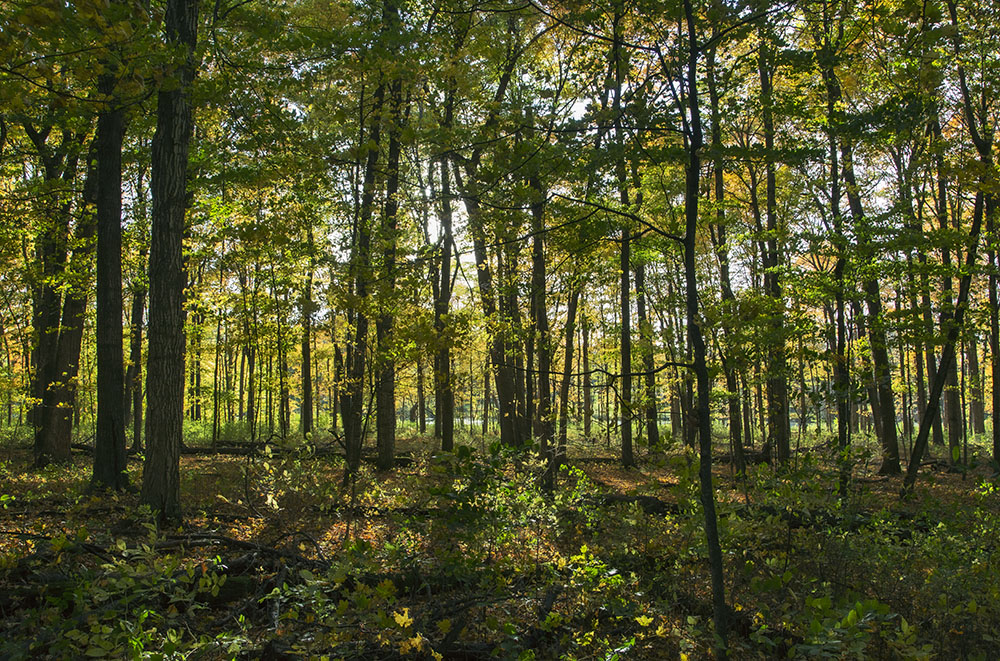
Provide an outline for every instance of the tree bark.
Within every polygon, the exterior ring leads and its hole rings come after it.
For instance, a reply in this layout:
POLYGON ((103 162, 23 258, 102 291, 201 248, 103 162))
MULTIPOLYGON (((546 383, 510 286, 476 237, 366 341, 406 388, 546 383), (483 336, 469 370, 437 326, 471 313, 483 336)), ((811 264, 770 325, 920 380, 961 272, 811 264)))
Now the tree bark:
MULTIPOLYGON (((31 285, 33 330, 31 360, 33 367, 29 389, 34 402, 29 418, 34 429, 34 465, 41 468, 51 462, 64 463, 70 460, 72 421, 70 415, 75 404, 75 385, 82 335, 82 312, 85 300, 78 270, 84 265, 93 249, 93 237, 97 227, 91 214, 83 213, 75 231, 76 246, 68 263, 70 231, 74 197, 70 193, 77 178, 78 152, 82 137, 70 131, 63 131, 58 147, 50 147, 46 142, 51 126, 38 130, 26 122, 24 128, 40 157, 45 188, 41 197, 45 221, 35 239, 34 270, 31 285), (69 285, 63 298, 59 292, 62 281, 69 285)), ((82 209, 96 198, 96 173, 88 166, 82 209)))
POLYGON ((570 285, 571 289, 567 307, 566 318, 564 350, 564 362, 562 380, 560 385, 558 441, 555 460, 557 469, 566 459, 567 438, 568 434, 569 402, 573 361, 575 330, 581 285, 575 282, 570 285))
POLYGON ((537 393, 534 423, 534 435, 547 466, 543 480, 544 488, 551 490, 554 484, 555 465, 554 438, 551 393, 552 345, 547 312, 546 291, 546 267, 544 237, 545 192, 537 175, 533 173, 528 182, 533 195, 531 206, 532 256, 531 309, 538 354, 537 393))
POLYGON ((107 105, 99 114, 97 124, 97 228, 96 291, 97 413, 92 485, 117 490, 124 490, 128 485, 125 433, 125 389, 123 356, 122 241, 122 149, 125 133, 125 114, 115 95, 115 68, 98 78, 98 92, 107 98, 107 105))
POLYGON ((451 180, 448 161, 443 159, 440 163, 441 175, 441 230, 440 265, 438 294, 434 309, 435 316, 434 320, 436 336, 439 344, 435 360, 435 400, 437 404, 435 412, 435 432, 441 439, 442 450, 449 452, 454 449, 454 418, 455 402, 453 380, 451 372, 451 340, 446 334, 446 321, 450 306, 452 277, 451 259, 454 248, 451 180))
POLYGON ((691 0, 683 0, 688 43, 686 81, 689 124, 686 134, 685 204, 684 265, 687 332, 693 353, 693 361, 697 390, 697 419, 700 461, 699 468, 700 495, 703 511, 711 577, 716 659, 727 658, 728 636, 728 619, 725 595, 723 561, 719 536, 712 476, 712 437, 711 433, 710 380, 707 361, 707 355, 699 309, 699 289, 696 265, 698 214, 700 188, 701 151, 704 145, 699 106, 698 79, 699 40, 695 27, 695 16, 691 0))
MULTIPOLYGON (((400 135, 403 117, 402 82, 396 78, 391 85, 391 110, 389 120, 388 139, 386 196, 380 234, 380 242, 383 258, 381 281, 384 287, 379 318, 376 324, 376 335, 378 350, 378 373, 376 386, 377 446, 377 466, 380 471, 392 468, 395 460, 396 428, 396 372, 392 341, 394 318, 393 307, 395 303, 393 297, 396 280, 396 257, 400 146, 400 135)), ((383 21, 387 23, 394 35, 399 19, 398 10, 392 2, 386 2, 384 6, 383 21)))
POLYGON ((300 408, 300 423, 303 437, 308 438, 313 432, 314 423, 313 412, 313 390, 312 337, 313 333, 312 324, 313 305, 312 294, 314 271, 314 247, 312 227, 307 229, 307 245, 309 264, 302 296, 301 386, 302 398, 300 408))
MULTIPOLYGON (((730 308, 730 314, 734 314, 735 298, 732 290, 730 274, 729 249, 727 239, 727 223, 725 215, 725 197, 722 128, 722 123, 716 77, 716 49, 713 45, 707 55, 707 81, 710 100, 711 122, 711 135, 713 158, 713 188, 716 220, 713 235, 715 251, 720 267, 720 288, 723 305, 730 308)), ((741 430, 742 420, 738 380, 732 354, 734 350, 730 345, 722 349, 722 363, 726 384, 729 421, 729 436, 732 449, 735 469, 738 474, 744 474, 746 468, 741 430)), ((726 329, 727 335, 733 332, 731 327, 726 329)), ((717 36, 718 32, 715 28, 712 35, 717 36)))
POLYGON ((368 145, 362 188, 362 198, 358 213, 354 248, 351 260, 354 284, 353 294, 357 302, 354 337, 348 348, 348 358, 346 362, 346 381, 341 399, 345 445, 345 468, 343 483, 347 485, 360 467, 364 430, 363 426, 364 390, 369 322, 369 313, 365 308, 372 279, 371 244, 371 225, 373 214, 381 128, 381 116, 384 104, 385 84, 381 81, 374 92, 371 111, 371 122, 366 141, 368 145))
MULTIPOLYGON (((620 250, 620 313, 621 317, 620 336, 620 381, 618 397, 621 403, 621 462, 626 467, 635 467, 632 438, 632 363, 630 283, 631 261, 631 230, 628 219, 622 215, 620 219, 621 227, 620 250)), ((622 6, 616 6, 613 27, 612 61, 611 65, 614 78, 614 87, 612 94, 616 143, 620 153, 616 162, 616 173, 620 203, 623 211, 628 211, 630 204, 624 148, 625 138, 622 123, 622 88, 625 64, 622 52, 620 31, 623 15, 622 6)))
POLYGON ((147 371, 147 447, 140 500, 155 512, 160 522, 179 520, 181 516, 179 454, 182 441, 185 351, 184 328, 184 291, 186 283, 183 246, 187 189, 188 150, 193 128, 192 113, 188 93, 196 71, 195 53, 199 3, 195 0, 168 0, 164 17, 167 46, 180 49, 181 58, 173 72, 177 82, 158 92, 156 129, 152 147, 152 232, 150 250, 150 299, 147 371))
POLYGON ((765 203, 767 229, 765 275, 765 292, 772 306, 769 326, 770 340, 767 383, 768 421, 770 441, 774 445, 779 463, 786 464, 790 457, 789 420, 787 386, 787 363, 785 345, 784 308, 783 287, 779 271, 781 267, 776 197, 776 183, 772 84, 773 66, 768 45, 770 37, 762 30, 758 59, 765 152, 765 203))

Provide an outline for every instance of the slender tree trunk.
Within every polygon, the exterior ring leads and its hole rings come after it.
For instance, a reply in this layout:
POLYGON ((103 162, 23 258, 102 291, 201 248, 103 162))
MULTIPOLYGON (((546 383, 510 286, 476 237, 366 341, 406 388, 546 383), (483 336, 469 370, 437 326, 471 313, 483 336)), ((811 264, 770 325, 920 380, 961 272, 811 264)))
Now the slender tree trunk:
POLYGON ((313 256, 313 234, 311 226, 307 231, 307 247, 309 254, 309 264, 302 296, 301 388, 302 398, 300 409, 300 423, 303 437, 308 438, 313 432, 314 425, 313 410, 313 376, 312 343, 313 338, 312 319, 313 308, 312 293, 314 271, 313 256))
MULTIPOLYGON (((402 83, 398 78, 391 84, 391 108, 388 138, 386 197, 380 235, 381 252, 383 256, 383 271, 381 282, 385 288, 380 316, 376 324, 376 334, 378 350, 378 371, 376 387, 377 431, 377 467, 381 470, 392 469, 395 459, 396 429, 396 369, 392 343, 394 321, 393 306, 393 294, 396 282, 396 263, 397 225, 400 148, 400 135, 403 117, 402 83)), ((395 34, 399 19, 398 10, 392 2, 385 2, 383 20, 391 26, 390 31, 395 34)))
POLYGON ((637 298, 637 308, 639 320, 642 362, 643 366, 643 408, 645 416, 647 439, 647 446, 651 451, 660 446, 657 405, 656 374, 654 368, 654 336, 652 326, 647 309, 648 299, 646 292, 645 271, 645 264, 640 262, 635 267, 637 298))
POLYGON ((590 335, 590 327, 588 317, 584 316, 582 323, 582 344, 581 351, 583 378, 583 415, 584 437, 589 439, 592 432, 593 404, 592 383, 590 371, 589 339, 590 335))
POLYGON ((980 366, 978 340, 974 331, 968 341, 966 352, 969 376, 969 386, 970 396, 969 411, 970 425, 974 434, 985 434, 985 418, 984 391, 980 366))
MULTIPOLYGON (((954 468, 961 461, 961 422, 962 410, 959 390, 957 356, 956 360, 948 367, 945 378, 944 405, 943 410, 948 432, 948 462, 954 468)), ((941 230, 947 232, 950 228, 947 196, 949 183, 945 172, 944 151, 945 147, 939 118, 935 112, 931 128, 935 145, 936 190, 934 194, 936 216, 941 230)), ((942 268, 943 273, 940 300, 941 330, 945 333, 945 326, 953 315, 952 251, 947 245, 943 245, 941 250, 942 268)), ((961 256, 956 255, 957 262, 961 256)), ((946 369, 943 365, 938 369, 946 369)))
POLYGON ((560 386, 558 443, 556 455, 556 468, 565 463, 568 431, 569 403, 572 375, 574 340, 576 332, 576 321, 581 285, 573 282, 567 306, 564 349, 564 363, 562 380, 560 386))
POLYGON ((941 397, 947 378, 947 373, 955 359, 957 342, 963 325, 965 314, 967 310, 972 276, 974 269, 985 204, 984 193, 980 190, 977 195, 969 237, 969 244, 953 317, 948 321, 945 342, 942 352, 940 367, 931 389, 927 409, 921 421, 918 434, 907 469, 901 494, 905 496, 911 491, 915 483, 920 464, 926 451, 928 438, 933 418, 937 415, 941 397))
MULTIPOLYGON (((829 126, 828 142, 830 166, 831 206, 830 210, 833 227, 833 242, 837 249, 837 256, 834 269, 835 332, 833 376, 833 390, 837 411, 837 445, 839 452, 841 493, 845 492, 850 475, 851 463, 848 456, 850 441, 850 369, 847 352, 846 289, 845 273, 847 266, 849 252, 844 237, 844 224, 840 206, 842 192, 841 187, 839 149, 837 136, 838 104, 840 97, 839 86, 832 67, 832 56, 826 55, 831 64, 823 69, 823 77, 827 92, 827 118, 829 126)), ((828 52, 830 48, 829 42, 824 41, 824 50, 828 52)), ((829 33, 830 27, 826 26, 825 34, 829 33)))
MULTIPOLYGON (((711 120, 711 134, 713 158, 713 188, 716 220, 713 235, 716 255, 720 265, 720 287, 723 304, 732 307, 735 301, 730 278, 729 248, 727 241, 727 222, 725 216, 725 205, 724 167, 722 157, 722 122, 716 80, 716 49, 713 45, 707 55, 707 81, 710 100, 711 120)), ((744 474, 746 469, 743 444, 741 433, 741 418, 739 388, 736 372, 731 355, 733 349, 726 345, 722 351, 722 361, 726 384, 729 419, 729 435, 735 469, 738 474, 744 474)), ((713 29, 713 35, 717 36, 717 29, 713 29)), ((727 336, 733 329, 727 328, 727 336)))
POLYGON ((220 414, 220 365, 222 358, 222 315, 217 313, 217 319, 215 337, 215 348, 213 366, 213 384, 212 389, 213 393, 212 400, 213 405, 212 416, 212 431, 211 444, 213 449, 217 446, 220 434, 221 423, 220 414))
POLYGON ((1000 464, 1000 298, 997 272, 998 266, 995 245, 997 238, 996 226, 997 212, 997 197, 991 194, 987 198, 986 210, 987 218, 987 240, 990 269, 988 283, 989 315, 990 332, 989 337, 989 345, 991 369, 991 417, 993 461, 1000 464))
MULTIPOLYGON (((631 270, 631 232, 628 219, 621 217, 620 262, 620 306, 621 324, 620 328, 621 348, 619 398, 621 402, 621 461, 626 468, 635 466, 632 439, 632 366, 630 274, 631 270)), ((623 18, 622 6, 616 6, 613 26, 614 38, 612 49, 612 71, 614 75, 613 104, 616 143, 620 153, 616 163, 616 173, 621 208, 628 211, 630 204, 624 148, 625 138, 622 123, 622 107, 621 100, 625 63, 621 45, 620 25, 623 18)))
POLYGON ((435 360, 435 400, 437 404, 435 412, 435 429, 441 440, 441 446, 444 451, 452 451, 454 447, 454 420, 455 404, 453 378, 451 371, 451 341, 446 335, 446 320, 449 311, 452 292, 452 267, 451 260, 454 249, 451 179, 448 162, 443 160, 440 164, 441 180, 441 242, 439 284, 438 298, 435 302, 435 330, 440 344, 435 360))
MULTIPOLYGON (((132 450, 138 452, 142 447, 143 412, 142 407, 143 396, 142 383, 142 356, 143 318, 145 309, 147 285, 143 282, 136 285, 133 294, 131 309, 131 316, 129 362, 125 377, 127 392, 126 396, 131 396, 131 408, 125 411, 132 414, 126 420, 126 426, 131 420, 133 430, 132 435, 132 450)), ((146 251, 144 247, 140 254, 141 263, 145 263, 146 251)))
POLYGON ((482 429, 483 438, 485 438, 489 429, 490 409, 491 396, 490 389, 490 372, 488 362, 483 372, 483 396, 482 429))
MULTIPOLYGON (((371 225, 374 212, 376 178, 378 163, 382 113, 385 94, 385 83, 380 81, 374 93, 371 110, 371 122, 366 141, 368 145, 362 188, 362 197, 358 213, 352 262, 354 286, 354 295, 359 302, 368 299, 372 277, 371 242, 371 225)), ((347 485, 360 466, 364 430, 363 426, 366 360, 369 325, 369 313, 361 305, 355 310, 354 337, 349 347, 346 365, 347 378, 341 399, 343 415, 346 462, 343 483, 347 485)))
POLYGON ((779 463, 787 463, 790 457, 789 423, 786 364, 783 287, 779 272, 781 265, 776 197, 776 182, 772 87, 773 64, 768 45, 771 36, 762 33, 760 42, 758 63, 761 92, 762 113, 765 148, 765 180, 767 236, 766 240, 765 291, 773 307, 770 318, 769 329, 771 336, 767 382, 768 416, 769 435, 777 453, 779 463))
MULTIPOLYGON (((879 473, 885 475, 897 475, 901 473, 899 457, 896 406, 892 383, 892 371, 888 356, 886 333, 882 310, 881 293, 878 282, 873 276, 866 276, 862 284, 868 313, 867 326, 872 355, 874 373, 880 419, 874 421, 881 441, 883 455, 879 473)), ((850 139, 841 139, 841 151, 847 196, 861 253, 865 258, 874 256, 874 247, 871 243, 868 221, 863 208, 853 166, 853 150, 850 139)))
MULTIPOLYGON (((131 322, 129 329, 129 351, 128 366, 125 371, 125 427, 132 423, 132 452, 139 452, 142 448, 142 335, 143 315, 146 309, 146 295, 148 283, 144 272, 142 276, 136 276, 132 289, 132 309, 129 318, 131 322)), ((146 194, 143 184, 145 169, 140 169, 136 179, 136 216, 143 233, 139 243, 139 262, 141 270, 148 272, 147 264, 148 250, 148 219, 146 215, 146 194)))
POLYGON ((546 193, 536 175, 532 175, 527 182, 534 196, 531 204, 532 224, 532 265, 531 298, 532 316, 534 324, 533 333, 537 339, 538 361, 538 371, 537 404, 534 421, 534 435, 548 464, 543 481, 545 489, 551 490, 554 485, 556 455, 552 446, 554 439, 551 393, 552 347, 548 318, 546 295, 546 267, 544 237, 544 208, 546 193))
POLYGON ((418 418, 418 430, 421 435, 426 434, 426 401, 425 388, 424 367, 423 360, 418 359, 417 368, 417 396, 418 418))
POLYGON ((699 468, 700 494, 704 515, 705 530, 711 575, 716 659, 727 658, 728 624, 723 562, 715 506, 715 497, 712 479, 712 447, 710 393, 711 388, 699 304, 699 294, 696 264, 699 195, 700 189, 701 151, 704 145, 700 114, 698 87, 698 73, 699 43, 691 0, 683 0, 688 42, 688 57, 686 74, 688 117, 689 126, 686 136, 685 207, 684 262, 687 331, 693 354, 693 361, 697 390, 697 417, 700 461, 699 468))

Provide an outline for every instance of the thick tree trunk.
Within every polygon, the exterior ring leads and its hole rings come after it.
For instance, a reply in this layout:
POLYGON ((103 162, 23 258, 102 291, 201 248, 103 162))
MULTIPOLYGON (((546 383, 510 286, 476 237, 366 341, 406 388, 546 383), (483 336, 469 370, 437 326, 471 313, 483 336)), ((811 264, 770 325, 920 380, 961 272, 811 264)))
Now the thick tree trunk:
MULTIPOLYGON (((493 332, 490 341, 490 361, 493 367, 498 404, 498 415, 501 444, 510 447, 521 447, 524 441, 519 420, 520 413, 517 409, 515 381, 515 368, 501 332, 493 332)), ((487 257, 485 230, 485 221, 479 202, 478 188, 474 181, 476 173, 470 172, 465 181, 457 177, 468 216, 476 264, 477 280, 484 316, 488 320, 498 319, 497 298, 493 280, 493 272, 487 257)))
POLYGON ((109 106, 99 113, 97 132, 97 161, 98 165, 96 291, 97 413, 92 485, 122 491, 128 484, 125 433, 125 390, 123 357, 122 242, 122 146, 125 134, 125 116, 114 95, 115 81, 113 70, 98 77, 98 91, 109 98, 109 106))
POLYGON ((164 17, 167 45, 180 49, 183 58, 173 71, 178 83, 158 92, 157 124, 152 147, 152 232, 150 250, 150 280, 149 343, 147 365, 147 447, 140 500, 154 511, 160 521, 179 520, 181 516, 179 454, 182 438, 184 384, 184 291, 186 282, 183 252, 183 242, 187 187, 188 149, 193 127, 188 91, 194 76, 199 3, 195 0, 168 0, 164 17))
MULTIPOLYGON (((46 188, 42 197, 43 212, 46 220, 35 239, 35 270, 38 274, 31 283, 33 332, 31 358, 32 371, 29 389, 34 403, 29 418, 34 429, 34 466, 41 467, 51 462, 69 462, 75 385, 80 349, 78 345, 82 338, 83 287, 73 277, 92 252, 92 241, 96 227, 92 214, 83 213, 75 231, 76 245, 68 266, 70 224, 73 208, 71 191, 77 178, 78 154, 81 138, 70 131, 63 131, 59 147, 51 148, 45 143, 51 127, 38 131, 26 122, 24 128, 40 156, 46 188), (60 282, 69 282, 65 299, 61 301, 60 282)), ((89 166, 82 208, 96 197, 96 175, 89 166)))

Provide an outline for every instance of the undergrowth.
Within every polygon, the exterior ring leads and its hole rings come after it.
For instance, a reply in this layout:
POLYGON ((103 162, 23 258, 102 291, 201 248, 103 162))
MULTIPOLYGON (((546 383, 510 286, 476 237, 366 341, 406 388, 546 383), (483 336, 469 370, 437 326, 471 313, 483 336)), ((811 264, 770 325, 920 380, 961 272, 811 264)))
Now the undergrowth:
MULTIPOLYGON (((408 445, 410 462, 390 473, 375 473, 368 464, 347 488, 341 488, 342 461, 321 443, 269 444, 242 456, 209 455, 184 457, 185 527, 158 531, 133 494, 95 496, 86 491, 89 462, 82 454, 72 466, 28 471, 28 453, 14 448, 1 464, 3 532, 0 536, 0 658, 312 658, 617 659, 708 658, 713 642, 707 556, 697 495, 697 460, 684 450, 649 457, 640 470, 624 471, 612 460, 579 462, 563 467, 552 494, 541 489, 543 465, 531 454, 462 445, 453 453, 434 452, 418 438, 408 445)), ((1000 568, 995 550, 1000 529, 996 488, 985 470, 925 478, 914 499, 899 503, 897 482, 866 474, 859 455, 854 480, 842 493, 828 456, 804 452, 789 470, 755 465, 739 480, 724 466, 716 474, 731 626, 731 658, 992 659, 1000 648, 1000 568)), ((141 467, 133 460, 130 473, 136 481, 141 467)))

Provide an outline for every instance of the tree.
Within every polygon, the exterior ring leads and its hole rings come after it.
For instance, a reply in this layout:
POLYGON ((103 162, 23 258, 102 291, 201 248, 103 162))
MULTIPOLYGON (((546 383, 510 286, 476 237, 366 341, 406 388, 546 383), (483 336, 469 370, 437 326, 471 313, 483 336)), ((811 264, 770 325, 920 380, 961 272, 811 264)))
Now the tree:
POLYGON ((193 127, 190 91, 197 67, 195 58, 199 3, 195 0, 168 0, 164 17, 165 44, 178 52, 172 75, 157 94, 157 123, 152 145, 151 189, 152 195, 152 231, 150 247, 149 330, 147 368, 147 451, 140 500, 153 510, 160 521, 177 520, 181 515, 179 459, 182 436, 185 373, 184 300, 186 277, 183 255, 189 148, 193 127))
MULTIPOLYGON (((95 485, 120 490, 128 486, 125 434, 125 377, 123 357, 122 238, 122 147, 125 136, 125 113, 116 83, 118 68, 113 59, 117 54, 113 53, 105 62, 105 72, 98 77, 97 88, 105 103, 97 118, 96 152, 98 180, 97 189, 97 398, 97 426, 95 440, 93 479, 95 485)), ((109 8, 109 22, 115 23, 115 14, 124 4, 115 1, 109 8)))

